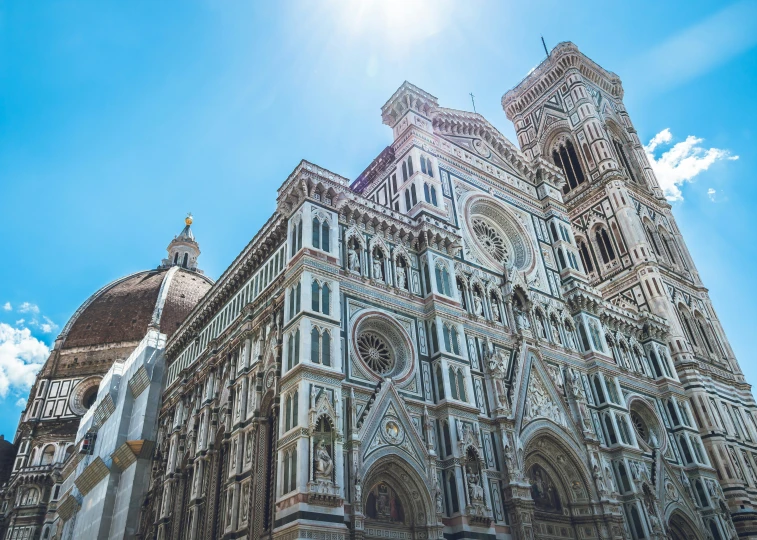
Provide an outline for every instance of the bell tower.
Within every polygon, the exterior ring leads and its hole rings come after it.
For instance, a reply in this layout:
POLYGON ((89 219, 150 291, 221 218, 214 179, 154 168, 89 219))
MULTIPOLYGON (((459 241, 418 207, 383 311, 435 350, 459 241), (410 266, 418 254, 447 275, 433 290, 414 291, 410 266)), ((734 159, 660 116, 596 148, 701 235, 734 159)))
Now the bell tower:
POLYGON ((736 471, 752 467, 747 458, 742 468, 741 458, 747 456, 747 448, 729 444, 728 437, 740 438, 738 429, 721 425, 731 411, 726 402, 751 410, 755 406, 753 398, 673 216, 623 102, 623 89, 620 79, 582 54, 574 44, 568 42, 557 45, 542 63, 501 99, 506 116, 513 122, 521 149, 530 159, 545 159, 562 170, 565 182, 561 195, 569 214, 582 262, 590 281, 615 307, 642 314, 649 313, 665 320, 668 326, 667 339, 679 382, 691 399, 700 434, 704 439, 713 468, 718 469, 734 522, 742 535, 757 533, 757 499, 747 494, 747 478, 736 471))

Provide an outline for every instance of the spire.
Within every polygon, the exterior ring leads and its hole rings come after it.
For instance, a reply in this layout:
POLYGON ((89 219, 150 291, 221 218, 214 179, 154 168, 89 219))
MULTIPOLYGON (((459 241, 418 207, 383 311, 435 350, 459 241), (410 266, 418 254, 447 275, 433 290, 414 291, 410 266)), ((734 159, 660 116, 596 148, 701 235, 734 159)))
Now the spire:
POLYGON ((166 268, 174 266, 179 266, 195 272, 202 273, 197 267, 197 259, 200 254, 199 244, 197 242, 191 229, 193 218, 192 214, 188 213, 185 219, 185 226, 178 236, 175 236, 168 246, 168 258, 162 260, 161 268, 166 268))

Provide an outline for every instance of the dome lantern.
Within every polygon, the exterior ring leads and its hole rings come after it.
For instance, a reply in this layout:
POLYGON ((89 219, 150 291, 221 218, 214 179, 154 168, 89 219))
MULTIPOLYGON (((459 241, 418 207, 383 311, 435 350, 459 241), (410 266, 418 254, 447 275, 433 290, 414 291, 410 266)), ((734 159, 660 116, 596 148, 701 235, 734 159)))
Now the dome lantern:
POLYGON ((162 261, 161 268, 166 268, 174 266, 178 266, 199 273, 203 273, 197 266, 197 259, 200 254, 199 245, 195 239, 191 227, 193 220, 192 214, 188 213, 185 219, 185 226, 181 232, 170 242, 167 248, 168 257, 162 261))

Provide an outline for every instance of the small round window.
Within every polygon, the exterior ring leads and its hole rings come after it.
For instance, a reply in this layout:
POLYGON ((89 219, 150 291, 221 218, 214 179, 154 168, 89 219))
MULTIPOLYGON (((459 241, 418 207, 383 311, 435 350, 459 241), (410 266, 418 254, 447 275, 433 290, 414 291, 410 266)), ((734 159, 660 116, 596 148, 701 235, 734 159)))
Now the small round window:
POLYGON ((82 398, 82 404, 86 410, 90 409, 95 402, 97 397, 99 386, 95 386, 87 389, 82 398))

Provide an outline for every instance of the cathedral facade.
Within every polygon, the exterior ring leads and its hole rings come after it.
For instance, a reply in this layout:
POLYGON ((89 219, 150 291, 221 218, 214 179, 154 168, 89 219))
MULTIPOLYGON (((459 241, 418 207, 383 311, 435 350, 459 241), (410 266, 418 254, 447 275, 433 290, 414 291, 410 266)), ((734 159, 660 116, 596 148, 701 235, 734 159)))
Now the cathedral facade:
MULTIPOLYGON (((382 121, 393 131, 393 142, 353 181, 303 160, 278 189, 275 213, 215 283, 201 282, 177 322, 154 299, 175 297, 155 292, 146 322, 126 345, 82 344, 71 337, 94 327, 105 335, 98 300, 117 284, 98 293, 71 319, 35 386, 15 442, 21 446, 10 481, 3 487, 2 523, 8 540, 92 538, 331 540, 733 539, 757 537, 757 407, 624 106, 621 80, 580 53, 573 43, 563 43, 501 100, 506 116, 516 125, 517 147, 480 115, 442 107, 434 96, 405 81, 382 108, 382 121), (56 413, 65 377, 70 378, 59 424, 44 421, 56 413), (102 375, 109 382, 118 372, 121 383, 98 389, 102 375), (147 339, 158 356, 147 355, 137 344, 147 339), (74 367, 79 358, 93 363, 91 372, 74 367), (118 369, 100 353, 126 359, 118 369), (152 379, 137 375, 149 366, 152 379)), ((166 289, 167 272, 196 278, 196 242, 185 228, 158 272, 166 289)))
POLYGON ((717 539, 755 536, 757 408, 623 104, 621 80, 580 53, 572 43, 564 43, 501 100, 517 132, 519 149, 478 114, 444 108, 429 93, 405 82, 381 109, 395 139, 354 182, 303 160, 279 188, 276 211, 166 344, 167 373, 151 483, 139 525, 145 539, 271 538, 280 539, 634 538, 717 539))

